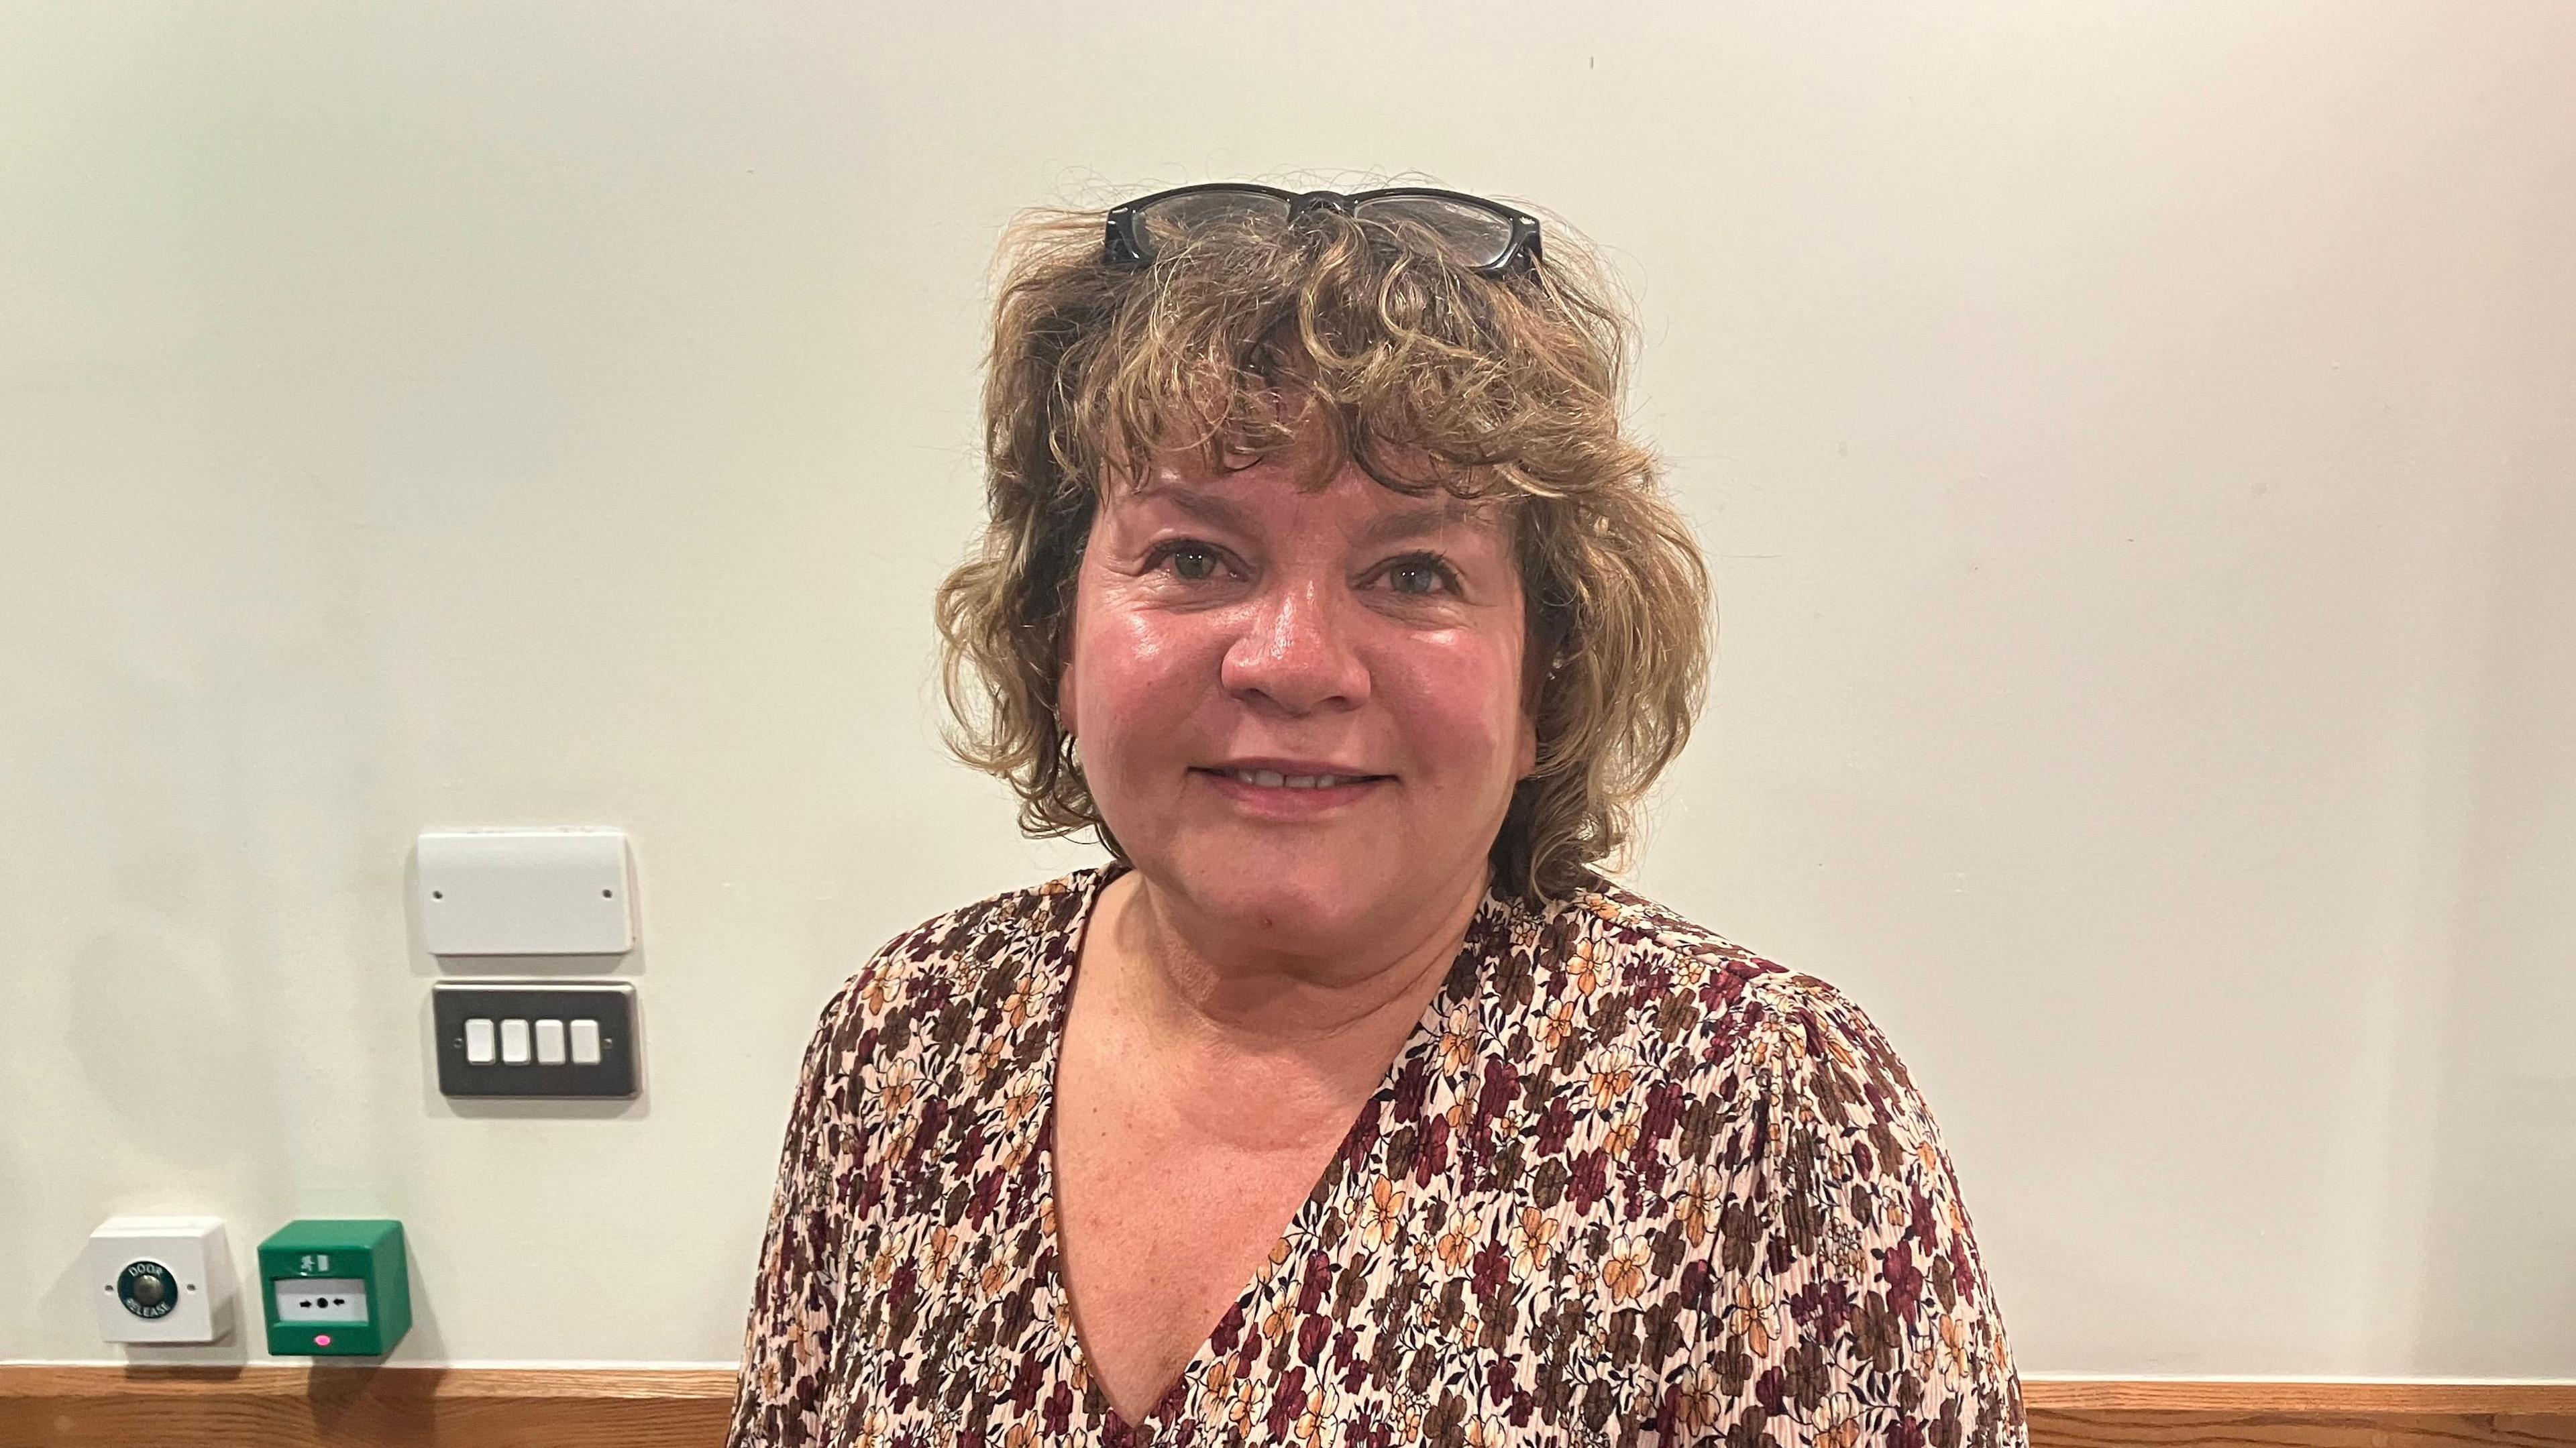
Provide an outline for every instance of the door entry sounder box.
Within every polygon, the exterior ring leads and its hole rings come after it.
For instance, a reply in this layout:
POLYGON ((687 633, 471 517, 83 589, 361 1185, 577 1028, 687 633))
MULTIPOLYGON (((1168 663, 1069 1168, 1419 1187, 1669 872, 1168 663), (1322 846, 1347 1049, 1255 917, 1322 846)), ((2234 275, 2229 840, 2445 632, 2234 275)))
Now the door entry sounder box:
POLYGON ((301 1219, 288 1223, 261 1243, 258 1252, 268 1351, 273 1355, 376 1356, 389 1352, 410 1327, 410 1313, 404 1231, 399 1221, 388 1219, 301 1219))

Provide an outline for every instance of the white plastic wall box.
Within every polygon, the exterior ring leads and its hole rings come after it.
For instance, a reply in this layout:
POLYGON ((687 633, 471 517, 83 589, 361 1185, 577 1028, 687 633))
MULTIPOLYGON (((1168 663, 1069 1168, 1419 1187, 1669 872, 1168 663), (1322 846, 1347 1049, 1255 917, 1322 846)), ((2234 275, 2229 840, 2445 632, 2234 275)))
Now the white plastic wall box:
POLYGON ((613 828, 424 831, 417 840, 417 909, 427 950, 435 956, 617 955, 634 948, 633 879, 625 833, 613 828))
POLYGON ((235 1299, 232 1264, 221 1219, 209 1216, 115 1217, 102 1224, 88 1240, 87 1275, 102 1338, 110 1342, 149 1344, 211 1343, 229 1336, 234 1325, 235 1299))

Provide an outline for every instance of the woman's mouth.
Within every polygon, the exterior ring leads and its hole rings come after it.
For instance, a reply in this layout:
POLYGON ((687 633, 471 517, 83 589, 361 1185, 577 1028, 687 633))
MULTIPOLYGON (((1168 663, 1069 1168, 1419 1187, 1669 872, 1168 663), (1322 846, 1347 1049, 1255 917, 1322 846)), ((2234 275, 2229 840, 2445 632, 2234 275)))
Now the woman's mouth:
POLYGON ((1393 782, 1393 775, 1284 770, 1259 767, 1229 768, 1197 768, 1191 772, 1207 780, 1218 793, 1242 810, 1258 817, 1293 820, 1313 817, 1365 799, 1382 786, 1393 782))
POLYGON ((1366 782, 1387 777, 1380 775, 1350 774, 1289 774, 1267 769, 1233 769, 1215 771, 1244 784, 1261 788, 1283 788, 1295 790, 1313 790, 1366 782))

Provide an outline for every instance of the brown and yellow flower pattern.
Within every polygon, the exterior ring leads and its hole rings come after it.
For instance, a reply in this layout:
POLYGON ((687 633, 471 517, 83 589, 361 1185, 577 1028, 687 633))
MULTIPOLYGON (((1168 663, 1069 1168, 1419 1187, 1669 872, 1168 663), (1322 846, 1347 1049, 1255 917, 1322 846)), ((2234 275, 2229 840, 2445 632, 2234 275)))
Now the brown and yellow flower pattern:
POLYGON ((1487 896, 1444 985, 1265 1264, 1152 1413, 1125 1423, 1089 1376, 1060 1277, 1047 1150, 1056 1046, 1084 924, 1114 864, 989 899, 905 931, 833 996, 804 1057, 757 1275, 730 1448, 1033 1448, 1036 1444, 1191 1445, 1804 1445, 1990 1448, 2027 1444, 2018 1379, 1948 1155, 1906 1068, 1860 1009, 1824 982, 1766 961, 1609 882, 1539 906, 1487 896))

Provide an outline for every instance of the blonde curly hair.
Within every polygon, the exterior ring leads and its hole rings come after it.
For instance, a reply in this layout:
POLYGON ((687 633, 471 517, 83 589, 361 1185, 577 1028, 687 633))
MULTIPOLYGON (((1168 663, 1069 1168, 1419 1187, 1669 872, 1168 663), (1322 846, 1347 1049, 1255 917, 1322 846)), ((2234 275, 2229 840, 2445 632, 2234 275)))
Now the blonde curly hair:
POLYGON ((1101 493, 1151 459, 1192 458, 1207 474, 1298 446, 1311 423, 1325 429, 1323 481, 1348 459, 1391 490, 1501 499, 1510 513, 1528 634, 1526 693, 1538 743, 1536 770, 1518 783, 1490 855, 1496 889, 1528 899, 1583 889, 1593 864, 1625 864, 1643 794, 1685 743, 1705 685, 1710 591, 1703 555, 1660 488, 1654 455, 1622 433, 1619 409, 1633 333, 1598 260, 1551 217, 1542 264, 1500 277, 1477 273, 1403 225, 1317 210, 1287 233, 1205 226, 1164 244, 1146 266, 1104 260, 1102 212, 1045 208, 1023 212, 1004 233, 984 395, 988 517, 971 555, 943 581, 935 600, 953 752, 1016 790, 1024 832, 1059 836, 1089 829, 1121 860, 1056 713, 1079 567, 1101 493))

